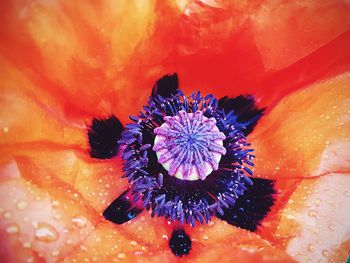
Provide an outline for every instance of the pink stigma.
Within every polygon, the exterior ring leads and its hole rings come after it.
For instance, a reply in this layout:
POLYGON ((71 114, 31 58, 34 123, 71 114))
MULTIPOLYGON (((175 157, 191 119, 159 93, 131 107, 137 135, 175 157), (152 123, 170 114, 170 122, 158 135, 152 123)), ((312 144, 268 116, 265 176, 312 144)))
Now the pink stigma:
POLYGON ((182 110, 175 116, 168 116, 164 117, 164 122, 161 126, 154 129, 156 135, 153 150, 157 153, 158 161, 167 170, 170 175, 182 180, 204 180, 213 170, 217 170, 222 155, 226 154, 226 150, 223 146, 223 142, 226 137, 217 127, 215 118, 208 118, 204 116, 202 111, 197 111, 193 113, 188 113, 182 110))

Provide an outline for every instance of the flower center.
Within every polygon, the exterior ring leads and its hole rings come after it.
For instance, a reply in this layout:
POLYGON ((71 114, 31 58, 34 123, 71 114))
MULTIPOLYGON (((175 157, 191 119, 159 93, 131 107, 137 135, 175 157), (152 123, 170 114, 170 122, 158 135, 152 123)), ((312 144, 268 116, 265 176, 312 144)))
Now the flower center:
POLYGON ((158 160, 170 175, 182 180, 204 180, 213 170, 217 170, 222 155, 226 154, 226 150, 223 146, 223 140, 227 137, 217 128, 215 118, 208 118, 204 116, 202 111, 197 111, 193 113, 188 113, 182 110, 175 116, 168 116, 164 117, 164 122, 161 126, 154 129, 156 135, 153 149, 156 153, 158 160))

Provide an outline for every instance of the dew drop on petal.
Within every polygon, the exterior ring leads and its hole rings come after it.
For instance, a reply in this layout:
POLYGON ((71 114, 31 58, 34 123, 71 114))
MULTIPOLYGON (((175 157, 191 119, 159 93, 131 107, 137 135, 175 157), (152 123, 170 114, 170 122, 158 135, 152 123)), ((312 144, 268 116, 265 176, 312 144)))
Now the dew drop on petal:
POLYGON ((24 248, 31 248, 31 243, 29 242, 25 242, 22 244, 24 248))
POLYGON ((335 229, 335 224, 334 223, 330 223, 328 227, 330 229, 328 230, 334 231, 335 229))
POLYGON ((330 255, 328 250, 326 249, 322 251, 322 255, 327 258, 328 256, 329 258, 329 254, 330 255))
POLYGON ((51 206, 55 208, 58 207, 60 203, 58 202, 60 201, 55 200, 53 201, 52 201, 51 205, 53 205, 51 206))
POLYGON ((120 253, 116 256, 120 259, 124 259, 126 256, 126 254, 124 253, 120 253))
POLYGON ((314 203, 317 207, 321 206, 322 202, 320 199, 316 199, 314 203))
POLYGON ((313 252, 315 250, 315 246, 313 244, 309 244, 307 249, 308 249, 309 252, 313 252))
POLYGON ((131 242, 130 240, 130 245, 135 247, 136 245, 137 247, 137 242, 133 240, 131 242))
POLYGON ((17 209, 20 210, 24 210, 26 207, 27 209, 28 203, 25 201, 19 201, 17 204, 17 209))
POLYGON ((77 217, 72 218, 72 220, 73 224, 80 228, 82 228, 86 227, 87 223, 87 219, 85 217, 81 216, 77 217))
POLYGON ((61 253, 57 250, 53 251, 52 254, 51 252, 52 256, 56 257, 61 253))
POLYGON ((12 224, 10 225, 6 228, 6 232, 10 234, 15 234, 19 232, 19 226, 16 224, 12 224))
POLYGON ((59 220, 62 218, 62 215, 58 214, 54 214, 53 218, 54 216, 54 219, 59 220))
POLYGON ((45 223, 38 223, 38 224, 35 231, 35 239, 37 239, 39 241, 48 242, 52 242, 57 240, 58 239, 58 235, 57 231, 52 225, 45 223))
POLYGON ((11 219, 12 217, 12 213, 8 211, 4 213, 3 216, 5 219, 11 219))
POLYGON ((318 214, 316 210, 310 210, 308 214, 309 214, 310 217, 317 217, 318 214))

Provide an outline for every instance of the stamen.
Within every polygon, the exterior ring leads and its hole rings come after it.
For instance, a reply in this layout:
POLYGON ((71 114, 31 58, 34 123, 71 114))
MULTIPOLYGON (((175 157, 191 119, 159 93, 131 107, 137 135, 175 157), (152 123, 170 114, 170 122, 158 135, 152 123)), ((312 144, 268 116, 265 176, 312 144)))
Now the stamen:
POLYGON ((154 129, 156 135, 153 150, 156 152, 158 160, 169 173, 170 175, 182 180, 203 180, 214 170, 218 169, 221 156, 226 154, 226 150, 223 146, 223 142, 226 137, 224 133, 220 132, 216 124, 215 118, 208 118, 204 116, 202 111, 199 110, 193 113, 188 113, 181 109, 176 116, 168 116, 164 117, 164 122, 161 126, 154 129))
MULTIPOLYGON (((195 92, 187 97, 177 87, 177 82, 172 86, 175 93, 159 95, 160 90, 167 91, 160 80, 157 84, 156 92, 150 97, 149 102, 137 116, 131 116, 132 123, 127 124, 119 143, 124 145, 123 158, 123 171, 131 185, 130 189, 132 200, 148 210, 152 210, 151 216, 163 217, 168 220, 195 226, 197 222, 204 224, 209 222, 214 215, 224 216, 227 210, 235 206, 237 199, 244 194, 252 182, 248 177, 252 172, 248 167, 253 166, 254 155, 249 143, 244 135, 245 125, 251 123, 252 119, 242 122, 237 121, 238 116, 235 110, 226 110, 219 108, 219 102, 213 95, 201 96, 200 92, 195 92)), ((178 80, 171 76, 163 80, 178 80)))
POLYGON ((181 229, 175 229, 173 232, 171 237, 169 241, 169 245, 174 255, 181 257, 184 255, 188 255, 190 251, 192 246, 192 242, 190 238, 186 232, 185 233, 184 229, 180 228, 181 229))

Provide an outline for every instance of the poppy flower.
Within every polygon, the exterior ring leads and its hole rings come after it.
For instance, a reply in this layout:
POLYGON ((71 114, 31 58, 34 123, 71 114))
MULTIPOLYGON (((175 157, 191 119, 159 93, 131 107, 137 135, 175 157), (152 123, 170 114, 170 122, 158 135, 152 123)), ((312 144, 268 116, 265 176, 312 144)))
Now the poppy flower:
POLYGON ((106 1, 78 4, 68 1, 23 1, 1 1, 1 35, 0 164, 0 258, 5 262, 67 261, 71 262, 94 261, 105 262, 116 261, 139 262, 177 261, 210 262, 219 259, 225 262, 344 262, 349 254, 349 149, 350 51, 350 5, 345 1, 265 1, 220 1, 216 0, 174 1, 106 1), (198 136, 185 145, 180 143, 195 131, 198 136), (180 156, 185 150, 193 155, 180 156), (172 136, 176 131, 179 135, 176 140, 172 136))

